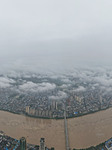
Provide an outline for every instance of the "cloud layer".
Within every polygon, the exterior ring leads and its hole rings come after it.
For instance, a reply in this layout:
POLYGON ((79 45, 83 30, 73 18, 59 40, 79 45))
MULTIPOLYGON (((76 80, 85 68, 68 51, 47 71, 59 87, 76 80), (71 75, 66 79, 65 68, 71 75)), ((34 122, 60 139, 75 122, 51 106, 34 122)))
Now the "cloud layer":
POLYGON ((65 0, 59 0, 55 1, 51 0, 45 0, 41 1, 33 0, 33 2, 29 0, 24 0, 24 2, 21 0, 17 1, 13 0, 6 0, 1 2, 0 9, 0 18, 1 22, 0 27, 0 71, 11 70, 34 71, 45 71, 51 70, 61 72, 62 70, 71 69, 78 64, 112 64, 112 58, 111 60, 112 52, 112 41, 111 43, 112 35, 112 18, 111 20, 112 8, 111 10, 112 0, 95 0, 91 2, 90 0, 79 0, 75 1, 73 0, 69 1, 65 0))
POLYGON ((14 83, 16 82, 12 79, 10 79, 6 77, 0 77, 0 88, 6 88, 11 87, 13 83, 14 83))
POLYGON ((56 86, 55 84, 46 83, 44 82, 39 84, 38 82, 38 84, 31 82, 26 82, 28 83, 24 83, 24 84, 19 86, 19 90, 21 91, 32 92, 44 92, 48 91, 53 90, 57 87, 56 86))

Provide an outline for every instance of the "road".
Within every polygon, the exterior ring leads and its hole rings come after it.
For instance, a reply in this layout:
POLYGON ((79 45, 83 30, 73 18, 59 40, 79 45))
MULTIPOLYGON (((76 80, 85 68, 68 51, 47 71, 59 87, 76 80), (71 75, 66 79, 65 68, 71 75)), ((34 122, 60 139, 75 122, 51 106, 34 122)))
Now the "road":
POLYGON ((67 121, 66 116, 66 108, 64 111, 64 122, 65 130, 65 134, 66 146, 66 150, 70 150, 69 146, 69 142, 68 131, 67 121))

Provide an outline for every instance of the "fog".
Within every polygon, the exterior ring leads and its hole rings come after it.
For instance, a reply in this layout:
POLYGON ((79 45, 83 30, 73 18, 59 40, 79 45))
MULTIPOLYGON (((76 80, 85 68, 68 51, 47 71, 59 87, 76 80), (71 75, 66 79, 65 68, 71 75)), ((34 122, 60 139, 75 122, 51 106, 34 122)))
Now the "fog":
POLYGON ((0 70, 3 71, 13 70, 40 71, 59 71, 71 69, 79 65, 83 66, 92 65, 110 65, 111 67, 112 61, 111 57, 112 53, 112 44, 111 40, 112 36, 112 21, 111 17, 112 11, 111 7, 112 5, 112 0, 105 1, 107 0, 69 0, 41 0, 32 0, 34 1, 26 0, 21 0, 17 1, 13 0, 5 0, 0 2, 0 70))

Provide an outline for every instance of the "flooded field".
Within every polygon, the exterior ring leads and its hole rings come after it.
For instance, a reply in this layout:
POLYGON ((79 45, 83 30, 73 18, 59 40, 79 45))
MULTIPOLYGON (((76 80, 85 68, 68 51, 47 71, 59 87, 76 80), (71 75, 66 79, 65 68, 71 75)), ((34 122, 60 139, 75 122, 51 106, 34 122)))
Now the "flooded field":
MULTIPOLYGON (((49 147, 55 147, 56 150, 65 150, 65 143, 64 124, 64 120, 58 120, 40 119, 32 118, 20 115, 13 114, 8 112, 0 111, 0 130, 4 131, 6 134, 10 136, 18 139, 23 136, 27 137, 27 142, 34 144, 39 144, 40 139, 41 137, 45 137, 46 145, 49 147)), ((88 147, 92 145, 96 145, 106 140, 112 136, 112 132, 111 128, 112 122, 112 108, 110 108, 110 109, 81 117, 72 119, 68 119, 68 126, 70 147, 73 148, 83 148, 88 147)))

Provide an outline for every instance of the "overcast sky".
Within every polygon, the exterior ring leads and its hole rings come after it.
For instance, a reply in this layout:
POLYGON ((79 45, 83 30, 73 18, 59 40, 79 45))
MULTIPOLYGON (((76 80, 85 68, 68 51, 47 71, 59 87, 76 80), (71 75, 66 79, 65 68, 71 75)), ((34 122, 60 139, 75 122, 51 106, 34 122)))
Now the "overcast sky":
POLYGON ((10 68, 21 68, 48 69, 58 69, 61 65, 61 68, 74 67, 78 63, 86 63, 99 64, 108 63, 112 64, 112 0, 4 0, 0 2, 0 63, 2 69, 9 67, 10 68))

